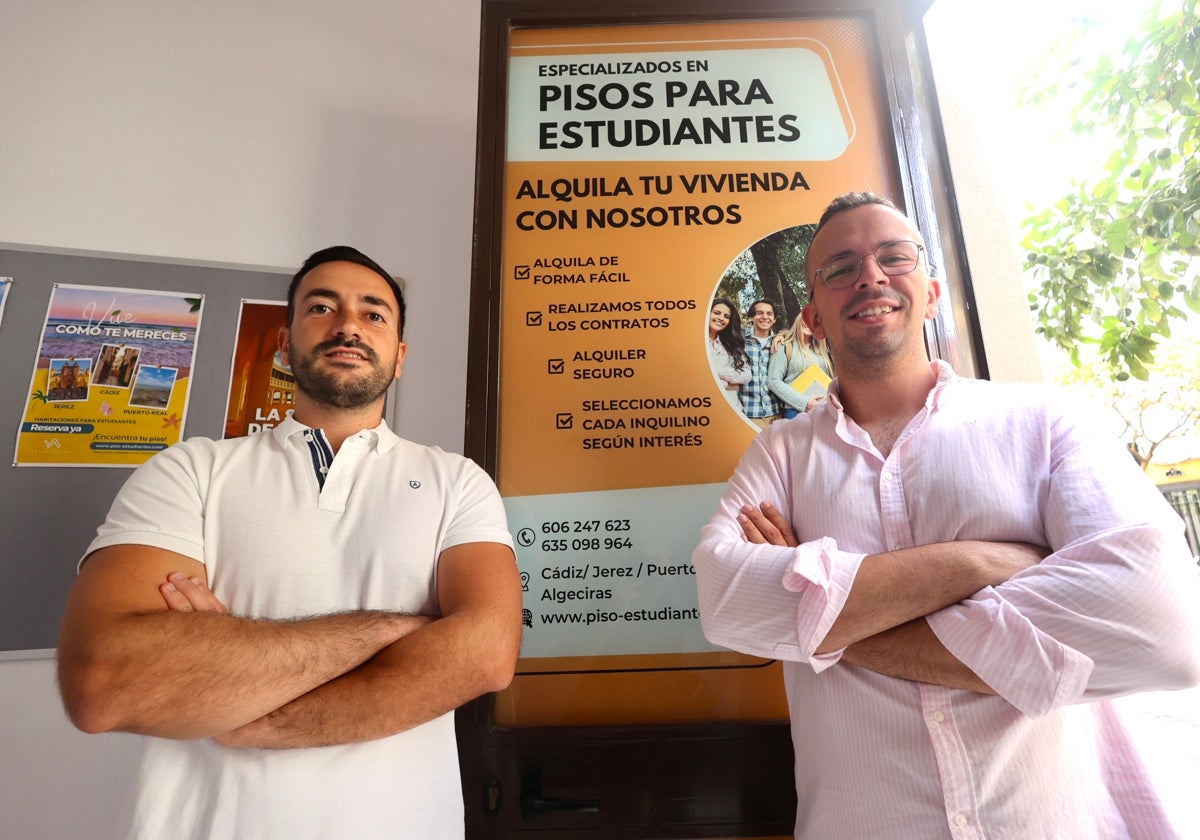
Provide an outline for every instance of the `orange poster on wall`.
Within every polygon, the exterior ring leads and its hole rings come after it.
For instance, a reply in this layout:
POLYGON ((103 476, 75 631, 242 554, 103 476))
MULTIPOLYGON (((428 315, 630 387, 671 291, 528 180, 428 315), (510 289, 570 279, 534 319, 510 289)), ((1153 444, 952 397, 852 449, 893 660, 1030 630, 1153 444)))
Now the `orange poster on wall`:
POLYGON ((757 431, 714 361, 711 310, 716 299, 728 299, 745 329, 745 310, 760 296, 774 300, 781 329, 797 314, 804 294, 798 265, 822 208, 837 194, 863 188, 896 195, 899 181, 873 34, 865 20, 843 19, 516 30, 509 51, 501 282, 498 482, 507 506, 525 586, 524 669, 581 657, 712 653, 699 627, 691 552, 739 457, 757 431))
POLYGON ((286 324, 286 301, 242 300, 230 373, 230 386, 223 437, 230 438, 243 436, 274 427, 294 410, 294 378, 278 347, 279 334, 286 324))

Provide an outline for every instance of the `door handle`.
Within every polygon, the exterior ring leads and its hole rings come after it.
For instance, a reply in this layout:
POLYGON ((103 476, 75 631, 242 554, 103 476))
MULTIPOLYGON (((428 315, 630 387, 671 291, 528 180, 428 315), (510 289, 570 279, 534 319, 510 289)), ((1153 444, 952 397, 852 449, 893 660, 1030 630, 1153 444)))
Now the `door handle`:
POLYGON ((544 796, 542 790, 542 775, 539 767, 532 766, 525 769, 522 776, 521 812, 523 821, 534 822, 541 814, 570 814, 597 813, 600 809, 600 800, 557 798, 544 796))

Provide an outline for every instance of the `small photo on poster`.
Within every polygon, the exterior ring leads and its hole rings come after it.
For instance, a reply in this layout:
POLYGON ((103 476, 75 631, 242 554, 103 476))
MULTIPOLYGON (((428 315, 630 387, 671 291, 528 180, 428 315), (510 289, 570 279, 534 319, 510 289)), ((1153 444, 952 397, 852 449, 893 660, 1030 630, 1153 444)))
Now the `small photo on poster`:
POLYGON ((137 368, 128 405, 161 411, 167 410, 178 373, 177 368, 142 365, 137 368))
POLYGON ((752 417, 770 416, 786 420, 806 411, 823 399, 834 371, 825 341, 816 338, 803 320, 802 312, 809 299, 804 279, 804 262, 815 232, 815 223, 786 227, 762 237, 738 254, 722 273, 710 298, 707 326, 707 344, 711 371, 731 407, 755 426, 752 417), (770 323, 754 317, 754 309, 772 312, 770 323))
POLYGON ((129 388, 141 351, 139 347, 122 344, 103 344, 96 361, 96 372, 93 382, 99 386, 129 388))
POLYGON ((50 359, 48 387, 46 394, 47 402, 78 401, 87 401, 89 394, 89 386, 92 363, 90 359, 69 358, 50 359))

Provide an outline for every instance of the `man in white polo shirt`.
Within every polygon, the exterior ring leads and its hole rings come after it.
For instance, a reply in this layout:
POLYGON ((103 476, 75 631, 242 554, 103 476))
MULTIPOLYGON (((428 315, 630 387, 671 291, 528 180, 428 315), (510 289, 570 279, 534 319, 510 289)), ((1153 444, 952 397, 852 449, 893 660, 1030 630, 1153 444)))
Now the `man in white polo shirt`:
POLYGON ((386 389, 402 373, 405 302, 399 286, 379 265, 351 247, 337 246, 313 254, 292 280, 281 346, 296 378, 296 413, 272 430, 234 440, 190 439, 158 454, 130 476, 85 557, 65 610, 59 646, 59 679, 71 720, 85 732, 124 731, 149 735, 130 835, 144 838, 381 837, 460 838, 463 813, 452 710, 476 696, 505 687, 512 678, 520 642, 520 585, 503 507, 494 484, 477 465, 460 456, 399 439, 381 419, 386 389))

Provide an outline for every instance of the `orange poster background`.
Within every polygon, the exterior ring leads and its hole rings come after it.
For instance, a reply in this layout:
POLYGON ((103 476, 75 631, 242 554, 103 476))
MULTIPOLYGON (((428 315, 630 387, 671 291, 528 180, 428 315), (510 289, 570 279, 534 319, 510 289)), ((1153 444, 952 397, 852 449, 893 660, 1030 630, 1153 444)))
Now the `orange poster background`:
MULTIPOLYGON (((713 292, 729 264, 752 244, 777 230, 815 222, 831 198, 844 192, 865 189, 896 196, 901 186, 873 32, 865 19, 839 19, 517 30, 511 34, 510 58, 541 55, 575 58, 604 54, 804 48, 824 56, 852 141, 836 160, 705 161, 703 146, 680 146, 678 161, 507 162, 505 169, 501 281, 498 484, 504 497, 724 483, 757 430, 728 404, 710 369, 707 351, 708 312, 713 292), (684 205, 701 207, 737 205, 737 224, 587 229, 582 223, 588 210, 684 205), (670 326, 662 329, 550 331, 551 305, 642 301, 641 312, 571 315, 557 320, 670 317, 670 326), (778 191, 687 193, 679 177, 774 172, 802 175, 809 188, 778 191), (558 201, 551 198, 517 197, 523 182, 602 178, 610 189, 623 177, 634 194, 558 201), (629 419, 634 416, 707 417, 707 426, 650 432, 584 430, 583 419, 629 419), (646 434, 700 434, 699 445, 584 450, 584 439, 646 434), (665 410, 584 410, 587 401, 705 398, 708 407, 665 410), (580 228, 524 231, 516 225, 521 212, 577 211, 580 228), (533 284, 531 274, 591 273, 623 271, 629 283, 533 284), (645 351, 645 359, 592 364, 573 361, 575 352, 624 349, 645 351), (634 367, 633 378, 576 380, 570 374, 575 367, 634 367), (537 260, 616 257, 618 265, 532 269, 537 260), (671 194, 643 194, 640 178, 672 175, 671 194), (690 302, 690 307, 657 313, 645 307, 648 300, 690 302), (564 360, 564 374, 550 374, 552 360, 564 360), (557 425, 561 414, 573 415, 570 429, 557 425), (530 313, 541 313, 542 327, 529 326, 530 313)), ((785 719, 787 711, 778 664, 728 652, 523 659, 515 682, 496 698, 496 723, 501 726, 563 725, 785 719)), ((536 97, 536 90, 509 90, 509 97, 536 97)), ((609 78, 557 80, 604 83, 609 78)))
POLYGON ((294 401, 294 390, 289 371, 275 364, 279 332, 286 324, 286 301, 254 301, 242 300, 231 370, 229 398, 227 404, 224 438, 244 436, 277 425, 291 409, 294 401))
MULTIPOLYGON (((866 23, 855 19, 601 28, 514 31, 511 55, 585 56, 596 53, 667 53, 700 49, 746 50, 800 46, 831 57, 835 92, 842 94, 843 119, 852 116, 854 135, 845 153, 833 161, 705 162, 703 146, 681 147, 675 162, 509 162, 506 167, 502 283, 499 483, 505 496, 724 482, 756 431, 726 403, 708 365, 706 337, 709 302, 729 262, 758 239, 783 228, 815 222, 832 196, 857 188, 896 194, 891 131, 880 119, 887 112, 880 94, 875 51, 866 23), (521 232, 515 222, 522 211, 576 211, 582 221, 588 210, 683 205, 726 207, 737 204, 738 224, 589 229, 521 232), (708 415, 708 427, 678 430, 702 435, 702 446, 584 450, 582 439, 614 434, 584 430, 581 422, 590 415, 628 418, 634 414, 660 416, 708 415), (669 316, 671 326, 664 329, 552 332, 527 326, 527 313, 542 312, 544 322, 551 320, 550 304, 641 300, 643 310, 623 317, 669 316), (568 372, 576 350, 644 348, 646 360, 631 362, 634 378, 581 380, 547 374, 549 360, 566 358, 568 372), (629 283, 542 285, 515 279, 519 270, 541 258, 598 257, 616 255, 619 266, 530 270, 539 273, 623 271, 629 283), (683 190, 679 176, 800 172, 810 189, 692 194, 683 190), (635 194, 562 201, 516 197, 522 183, 565 179, 603 178, 610 189, 623 177, 635 194), (584 412, 584 400, 707 396, 710 408, 639 412, 584 412), (642 195, 641 176, 674 176, 674 189, 670 195, 642 195), (647 300, 691 301, 693 308, 659 313, 644 308, 647 300), (564 411, 575 415, 572 429, 558 429, 555 418, 564 411)), ((510 96, 536 96, 536 91, 510 91, 510 96)), ((612 313, 577 318, 612 318, 612 313)))

